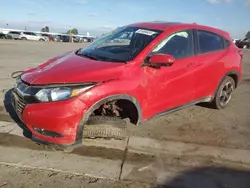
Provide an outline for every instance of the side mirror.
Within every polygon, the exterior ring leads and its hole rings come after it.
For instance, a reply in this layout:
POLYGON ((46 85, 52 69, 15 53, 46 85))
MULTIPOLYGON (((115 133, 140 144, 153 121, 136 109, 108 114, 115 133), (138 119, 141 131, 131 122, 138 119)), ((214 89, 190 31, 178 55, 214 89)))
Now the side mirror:
POLYGON ((156 65, 158 64, 160 66, 169 66, 173 65, 173 64, 175 60, 175 59, 172 55, 164 54, 156 54, 152 55, 149 59, 149 63, 151 64, 155 64, 156 65))

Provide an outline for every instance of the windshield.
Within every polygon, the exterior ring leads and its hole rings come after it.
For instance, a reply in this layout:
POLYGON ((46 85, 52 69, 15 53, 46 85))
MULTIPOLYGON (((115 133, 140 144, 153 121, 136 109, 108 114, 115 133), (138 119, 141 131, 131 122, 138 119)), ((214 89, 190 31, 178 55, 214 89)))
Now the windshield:
POLYGON ((88 47, 77 52, 77 55, 81 55, 86 57, 90 57, 93 59, 104 61, 125 62, 134 59, 151 41, 159 35, 162 31, 157 30, 153 30, 135 27, 122 27, 115 30, 104 35, 97 39, 91 44, 88 47))

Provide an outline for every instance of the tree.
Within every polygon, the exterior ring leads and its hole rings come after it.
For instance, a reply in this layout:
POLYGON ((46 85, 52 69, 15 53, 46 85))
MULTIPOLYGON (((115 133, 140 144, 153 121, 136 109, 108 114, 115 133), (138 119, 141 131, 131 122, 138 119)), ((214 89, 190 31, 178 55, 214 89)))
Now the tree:
POLYGON ((69 30, 68 29, 67 34, 72 34, 77 35, 78 34, 78 30, 75 28, 73 28, 69 30))
POLYGON ((246 38, 250 38, 250 31, 248 31, 246 35, 246 38))
POLYGON ((45 32, 49 32, 49 27, 47 26, 45 26, 45 32))
POLYGON ((49 32, 49 28, 50 27, 46 26, 40 30, 42 31, 40 32, 49 32))

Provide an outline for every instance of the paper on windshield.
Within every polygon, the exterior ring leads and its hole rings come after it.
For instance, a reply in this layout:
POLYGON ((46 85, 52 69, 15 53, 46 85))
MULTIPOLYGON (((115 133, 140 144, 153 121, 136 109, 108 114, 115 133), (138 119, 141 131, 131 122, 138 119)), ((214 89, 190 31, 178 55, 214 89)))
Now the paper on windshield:
POLYGON ((142 29, 138 29, 135 33, 143 34, 146 35, 151 36, 157 32, 149 30, 142 29))

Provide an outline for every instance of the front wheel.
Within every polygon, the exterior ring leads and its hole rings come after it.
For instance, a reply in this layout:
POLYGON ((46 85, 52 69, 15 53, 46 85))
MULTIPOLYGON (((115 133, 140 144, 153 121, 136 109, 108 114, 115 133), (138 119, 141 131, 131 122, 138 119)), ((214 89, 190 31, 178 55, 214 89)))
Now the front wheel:
POLYGON ((96 139, 96 138, 109 139, 113 139, 122 140, 126 138, 127 136, 126 123, 127 122, 117 117, 99 116, 90 116, 89 120, 87 122, 85 126, 84 124, 83 137, 83 138, 96 139))
POLYGON ((232 94, 235 89, 235 82, 233 78, 228 76, 224 78, 218 89, 216 93, 213 101, 212 102, 213 106, 217 109, 223 109, 228 106, 229 103, 232 97, 232 94))

